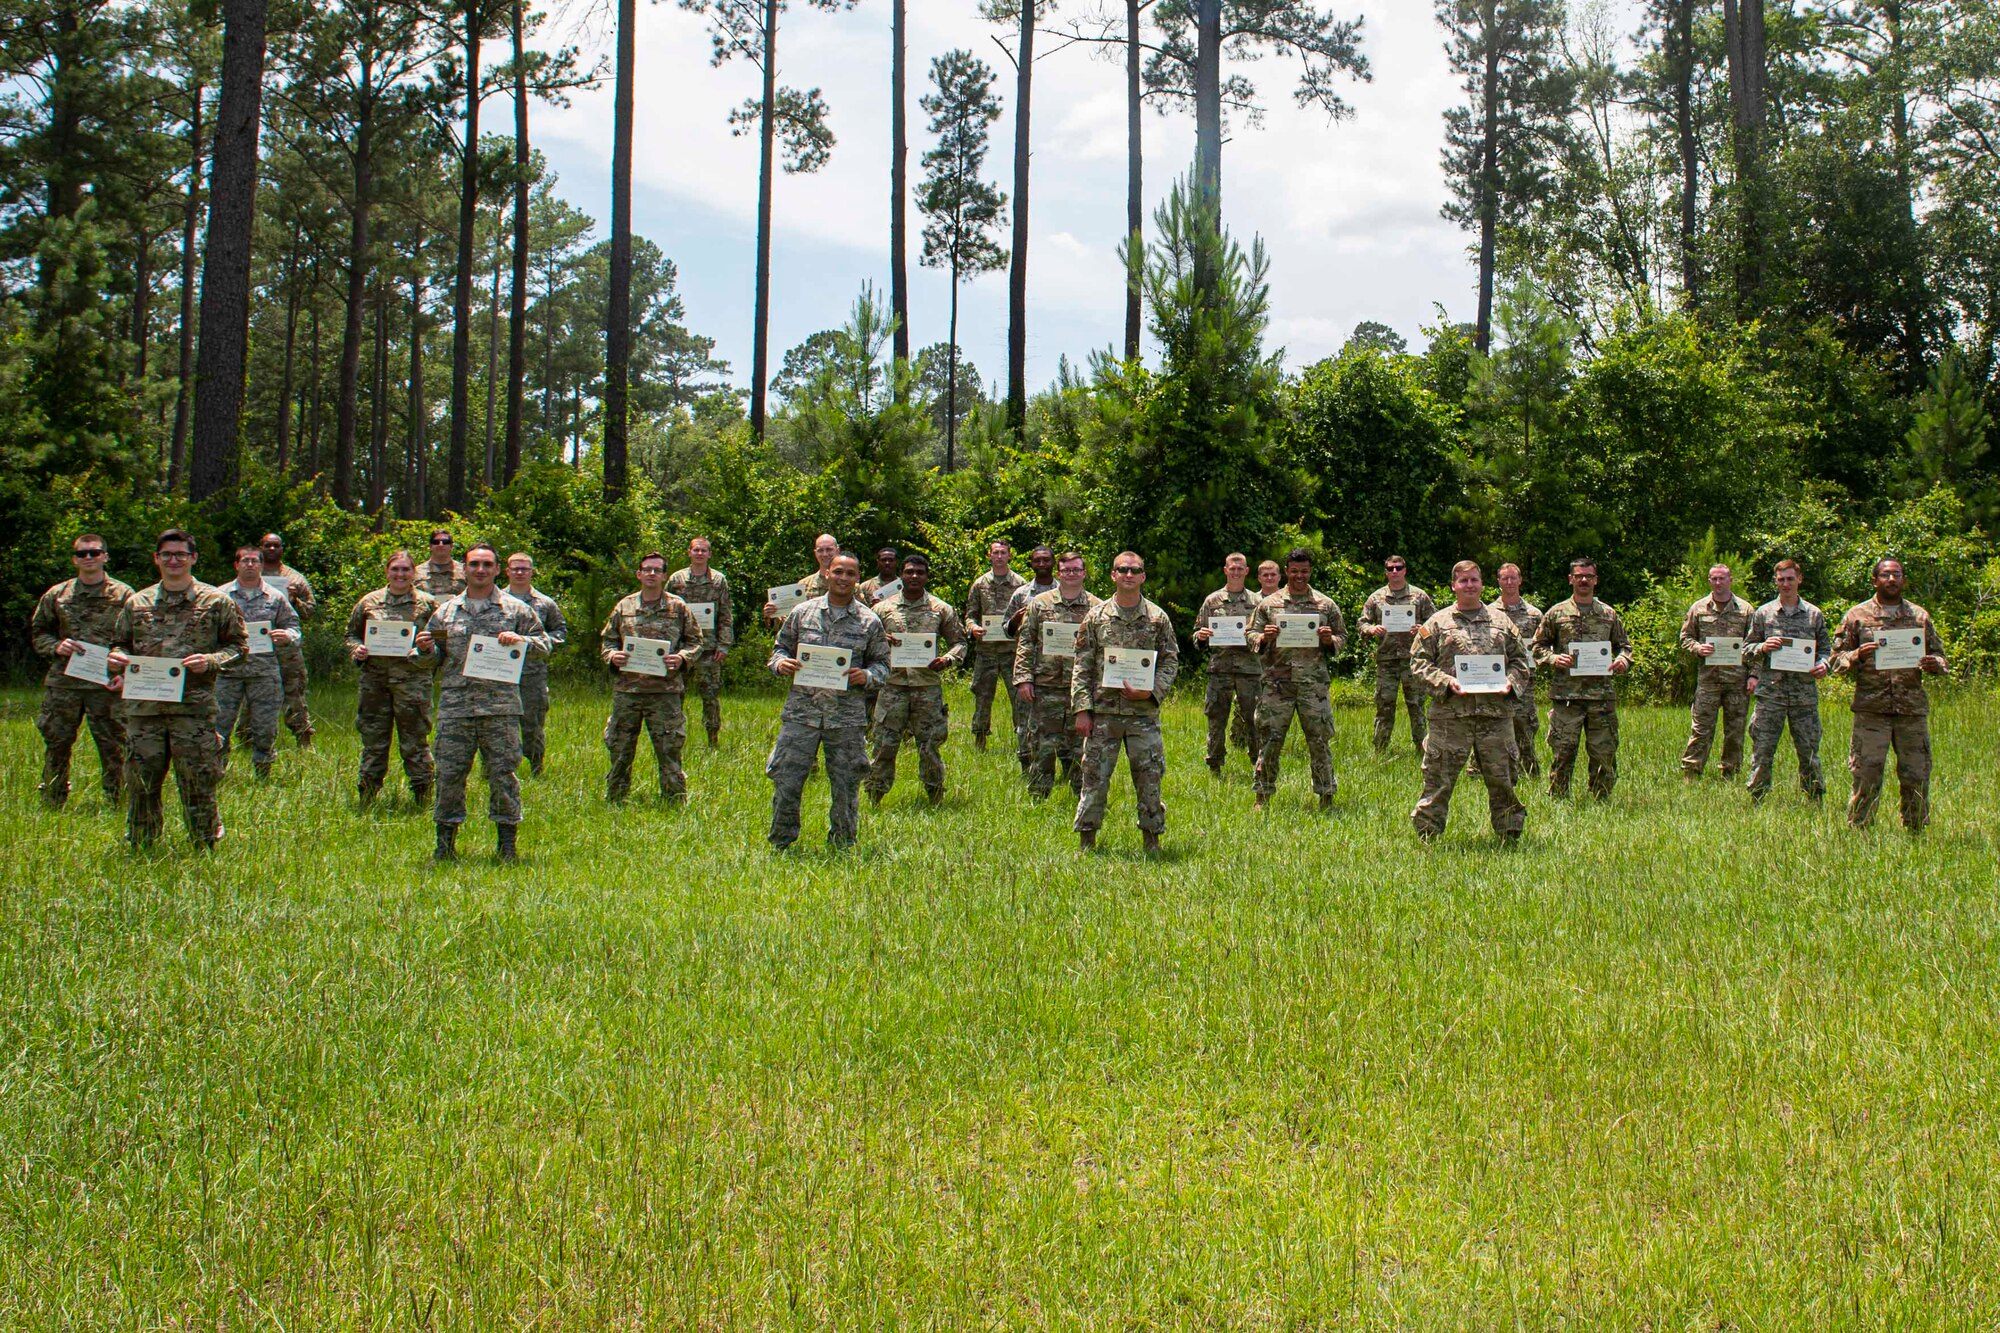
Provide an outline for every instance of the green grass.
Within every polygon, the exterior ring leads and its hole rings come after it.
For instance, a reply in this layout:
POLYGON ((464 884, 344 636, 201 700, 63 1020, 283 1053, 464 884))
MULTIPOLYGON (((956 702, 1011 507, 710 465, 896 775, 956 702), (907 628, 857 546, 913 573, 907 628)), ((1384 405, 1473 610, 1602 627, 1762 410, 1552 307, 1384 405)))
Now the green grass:
POLYGON ((0 813, 8 833, 0 911, 0 1328, 703 1328, 1990 1327, 2000 1320, 2000 977, 1995 906, 1998 705, 1953 699, 1935 717, 1937 822, 1924 839, 1844 829, 1846 713, 1828 708, 1826 809, 1798 797, 1788 754, 1765 808, 1716 778, 1687 789, 1675 774, 1684 713, 1628 710, 1616 800, 1557 807, 1535 790, 1523 847, 1501 853, 1485 831, 1483 793, 1462 785, 1450 835, 1426 849, 1410 833, 1416 762, 1368 755, 1362 713, 1339 714, 1337 812, 1317 814, 1296 740, 1272 814, 1255 818, 1242 759, 1216 784, 1201 765, 1196 710, 1170 710, 1167 857, 1143 860, 1121 771, 1100 857, 1078 857, 1065 803, 1027 805, 1010 755, 949 744, 950 800, 926 809, 913 764, 851 854, 824 852, 825 783, 814 780, 800 855, 764 850, 774 700, 732 701, 722 753, 689 750, 690 809, 601 804, 603 699, 572 686, 553 717, 550 775, 527 784, 522 864, 496 865, 483 818, 467 826, 469 860, 434 871, 428 820, 403 800, 355 813, 350 696, 323 692, 318 750, 283 749, 275 781, 226 789, 224 850, 191 854, 170 807, 168 848, 133 858, 84 758, 70 810, 39 810, 32 692, 0 695, 0 813))

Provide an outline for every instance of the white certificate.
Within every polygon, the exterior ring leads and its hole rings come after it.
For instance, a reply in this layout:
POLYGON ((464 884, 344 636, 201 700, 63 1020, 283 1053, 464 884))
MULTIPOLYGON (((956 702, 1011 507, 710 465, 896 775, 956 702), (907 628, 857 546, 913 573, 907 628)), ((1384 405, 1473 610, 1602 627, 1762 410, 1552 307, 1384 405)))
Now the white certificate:
POLYGON ((471 635, 461 671, 464 678, 516 684, 520 681, 527 653, 526 644, 502 645, 496 636, 471 635))
POLYGON ((784 615, 805 598, 805 593, 801 584, 794 583, 770 588, 767 593, 767 600, 774 605, 780 615, 784 615))
POLYGON ((704 632, 713 632, 715 628, 716 603, 708 602, 688 604, 698 624, 704 632))
POLYGON ((1871 656, 1875 668, 1880 671, 1919 668, 1921 659, 1925 654, 1924 643, 1925 631, 1920 627, 1879 630, 1875 632, 1875 641, 1883 645, 1871 656))
POLYGON ((290 594, 289 581, 282 577, 264 576, 262 581, 266 590, 270 595, 280 597, 289 600, 290 594))
POLYGON ((1455 679, 1465 694, 1497 694, 1506 692, 1509 685, 1506 672, 1504 654, 1460 654, 1455 657, 1455 679))
POLYGON ((1400 633, 1413 632, 1416 628, 1416 607, 1412 604, 1380 603, 1379 608, 1384 628, 1390 633, 1400 633))
POLYGON ((895 669, 928 669, 936 657, 937 634, 898 633, 890 636, 891 644, 891 667, 895 669))
POLYGON ((124 674, 123 696, 128 702, 139 701, 178 703, 183 701, 187 673, 179 658, 136 656, 129 658, 124 674))
POLYGON ((1008 630, 1008 617, 1003 614, 981 616, 980 622, 984 628, 983 642, 988 643, 1011 641, 1012 637, 1008 630))
POLYGON ((1574 656, 1574 664, 1567 673, 1573 677, 1603 677, 1611 675, 1613 654, 1611 641, 1575 641, 1569 645, 1567 651, 1574 656))
POLYGON ((415 655, 415 624, 408 621, 371 619, 364 624, 364 645, 370 657, 409 657, 415 655))
POLYGON ((63 672, 66 676, 101 685, 109 683, 108 658, 109 648, 77 640, 77 651, 67 659, 63 672))
POLYGON ((872 600, 877 603, 890 600, 901 595, 903 588, 902 580, 898 578, 878 587, 871 596, 872 600))
POLYGON ((1810 637, 1785 637, 1780 647, 1769 655, 1770 668, 1775 671, 1798 673, 1810 673, 1816 664, 1816 638, 1810 637))
POLYGON ((853 657, 853 650, 825 645, 802 645, 797 652, 802 665, 793 678, 795 684, 805 687, 845 691, 850 687, 846 673, 850 668, 853 657))
POLYGON ((1247 616, 1212 616, 1209 622, 1211 636, 1208 642, 1210 648, 1235 647, 1247 647, 1247 616))
POLYGON ((1108 689, 1127 687, 1150 692, 1155 686, 1157 653, 1154 649, 1106 647, 1103 652, 1103 662, 1099 688, 1108 689))
POLYGON ((676 646, 668 641, 637 637, 624 639, 622 646, 628 657, 624 671, 635 674, 664 677, 670 673, 665 658, 678 652, 676 646))
POLYGON ((1318 631, 1321 621, 1318 613, 1280 613, 1277 617, 1280 629, 1276 646, 1282 649, 1297 648, 1317 648, 1321 646, 1318 631))
POLYGON ((1743 638, 1728 636, 1712 636, 1705 640, 1715 650, 1702 661, 1704 665, 1715 667, 1738 667, 1743 665, 1743 638))
POLYGON ((1080 622, 1044 621, 1041 626, 1041 651, 1044 657, 1061 658, 1074 658, 1077 637, 1081 627, 1080 622))
POLYGON ((274 645, 272 637, 272 621, 246 621, 245 626, 247 633, 249 655, 268 655, 274 653, 274 645))

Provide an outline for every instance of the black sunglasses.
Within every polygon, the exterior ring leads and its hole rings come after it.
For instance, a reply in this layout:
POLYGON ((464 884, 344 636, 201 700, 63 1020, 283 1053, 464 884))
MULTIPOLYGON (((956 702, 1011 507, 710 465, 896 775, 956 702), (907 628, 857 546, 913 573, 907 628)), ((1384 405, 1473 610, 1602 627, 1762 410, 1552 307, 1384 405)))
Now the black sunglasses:
POLYGON ((1115 566, 1113 570, 1114 574, 1129 575, 1142 575, 1145 571, 1143 567, 1127 566, 1115 566))
POLYGON ((74 551, 74 558, 81 559, 103 558, 107 553, 103 548, 90 548, 74 551))

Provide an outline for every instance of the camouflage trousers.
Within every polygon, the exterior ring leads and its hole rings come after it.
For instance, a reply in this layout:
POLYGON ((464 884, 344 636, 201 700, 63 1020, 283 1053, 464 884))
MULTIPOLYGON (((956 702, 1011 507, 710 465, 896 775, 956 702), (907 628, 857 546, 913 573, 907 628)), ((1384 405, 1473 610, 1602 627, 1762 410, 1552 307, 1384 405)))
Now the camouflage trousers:
POLYGON ((229 742, 240 716, 254 763, 260 767, 272 763, 283 701, 282 681, 270 675, 224 673, 215 684, 216 715, 215 722, 219 766, 226 770, 229 760, 229 742))
POLYGON ((1073 827, 1076 832, 1097 831, 1103 824, 1109 791, 1121 748, 1125 752, 1137 802, 1138 826, 1143 833, 1161 834, 1166 826, 1166 810, 1160 794, 1167 763, 1158 718, 1094 713, 1093 727, 1082 748, 1082 788, 1073 827))
POLYGON ((1548 721, 1548 743, 1551 750, 1550 795, 1563 799, 1569 795, 1572 773, 1580 743, 1587 753, 1589 792, 1600 799, 1609 799, 1617 777, 1618 719, 1615 701, 1553 701, 1548 721))
POLYGON ((1269 680, 1262 683, 1255 719, 1255 730, 1259 745, 1252 788, 1256 795, 1274 794, 1279 780, 1282 754, 1294 715, 1307 746, 1313 788, 1316 794, 1329 797, 1338 790, 1329 746, 1335 721, 1325 685, 1269 680))
POLYGON ((109 797, 116 800, 124 789, 127 737, 118 693, 100 688, 80 689, 53 687, 45 690, 35 724, 45 741, 45 759, 40 788, 44 801, 60 806, 69 796, 71 759, 78 733, 86 720, 100 760, 102 790, 109 797))
POLYGON ((128 838, 136 847, 156 841, 164 830, 163 795, 166 774, 171 764, 189 835, 198 843, 213 843, 221 834, 216 797, 218 767, 213 716, 197 714, 127 717, 126 787, 128 792, 128 838))
POLYGON ((1775 754, 1788 725, 1798 762, 1800 787, 1815 800, 1823 795, 1825 787, 1819 754, 1822 731, 1817 695, 1794 702, 1758 695, 1748 726, 1752 750, 1747 787, 1753 797, 1763 797, 1771 788, 1775 754))
POLYGON ((926 793, 934 797, 943 794, 946 776, 940 750, 948 737, 949 724, 948 709, 941 686, 905 686, 892 684, 883 686, 877 698, 873 729, 873 751, 866 782, 869 793, 878 800, 893 787, 899 751, 906 736, 914 740, 918 751, 919 776, 926 793))
POLYGON ((606 782, 607 800, 625 800, 630 790, 633 761, 642 726, 650 736, 662 795, 672 801, 686 798, 686 780, 681 760, 685 739, 684 695, 677 692, 645 693, 618 691, 613 694, 612 709, 602 737, 611 761, 606 782))
POLYGON ((866 741, 863 727, 819 728, 784 721, 765 768, 774 785, 773 809, 768 841, 780 850, 793 844, 799 835, 802 791, 823 747, 831 791, 828 838, 829 846, 852 845, 858 836, 860 784, 867 767, 866 741))
POLYGON ((1741 765, 1745 727, 1752 698, 1741 683, 1711 679, 1712 671, 1705 670, 1700 673, 1690 713, 1691 731, 1681 759, 1683 774, 1700 775, 1705 768, 1713 740, 1718 711, 1723 717, 1723 738, 1720 768, 1724 778, 1733 776, 1741 765))
POLYGON ((1417 833, 1432 838, 1444 832, 1454 788, 1469 759, 1477 756, 1479 776, 1486 786, 1492 830, 1503 836, 1519 834, 1525 822, 1525 808, 1515 793, 1515 719, 1511 716, 1462 718, 1441 714, 1431 719, 1422 762, 1423 787, 1411 817, 1417 833))
POLYGON ((1083 740, 1074 729, 1075 713, 1071 708, 1067 689, 1061 684, 1036 685, 1033 702, 1019 705, 1028 710, 1030 717, 1031 757, 1026 784, 1033 798, 1044 799, 1050 795, 1057 779, 1059 762, 1073 791, 1080 795, 1083 782, 1081 759, 1083 740))
POLYGON ((308 677, 302 644, 281 645, 276 651, 281 677, 285 726, 302 745, 311 742, 314 732, 308 709, 308 677))
POLYGON ((1428 696, 1424 687, 1410 670, 1408 659, 1377 663, 1374 699, 1373 745, 1377 754, 1386 752, 1393 737, 1399 691, 1403 696, 1408 713, 1411 740, 1421 754, 1424 747, 1428 696))
POLYGON ((1017 749, 1025 750, 1023 732, 1027 721, 1023 710, 1016 707, 1015 698, 1010 688, 1003 688, 1011 679, 1012 659, 1011 652, 1006 654, 981 652, 975 649, 973 661, 971 686, 974 702, 971 730, 975 737, 989 736, 996 689, 1007 699, 1010 721, 1017 734, 1017 749))
POLYGON ((1881 794, 1889 752, 1896 753, 1901 818, 1905 829, 1916 833, 1928 824, 1930 816, 1929 789, 1932 761, 1927 715, 1855 713, 1848 764, 1854 782, 1848 806, 1848 821, 1851 827, 1866 827, 1872 820, 1881 794))
POLYGON ((397 742, 406 779, 414 792, 431 788, 436 778, 430 742, 431 724, 431 680, 427 677, 384 680, 363 672, 357 700, 356 728, 362 743, 357 784, 364 794, 378 791, 386 781, 392 732, 397 742))
POLYGON ((721 728, 722 718, 719 702, 722 679, 722 667, 710 657, 705 657, 687 669, 689 689, 698 691, 702 702, 703 726, 711 742, 717 738, 721 728))
POLYGON ((521 716, 522 752, 534 771, 539 772, 544 762, 546 751, 546 723, 550 702, 547 668, 545 663, 525 667, 519 688, 523 711, 521 716))
POLYGON ((1517 775, 1523 774, 1531 776, 1540 774, 1540 766, 1536 743, 1540 727, 1538 705, 1531 691, 1527 698, 1513 698, 1513 731, 1517 775))
POLYGON ((518 773, 522 753, 519 715, 440 718, 438 723, 436 749, 437 778, 435 820, 439 825, 458 826, 467 820, 467 785, 475 756, 482 758, 489 789, 488 817, 497 825, 518 825, 522 820, 518 773))
POLYGON ((1248 673, 1226 674, 1211 671, 1207 676, 1203 709, 1207 720, 1207 742, 1206 759, 1210 767, 1220 767, 1226 760, 1225 740, 1233 740, 1238 747, 1249 751, 1254 758, 1258 750, 1254 718, 1260 685, 1260 676, 1248 673), (1230 727, 1233 704, 1234 726, 1230 727))

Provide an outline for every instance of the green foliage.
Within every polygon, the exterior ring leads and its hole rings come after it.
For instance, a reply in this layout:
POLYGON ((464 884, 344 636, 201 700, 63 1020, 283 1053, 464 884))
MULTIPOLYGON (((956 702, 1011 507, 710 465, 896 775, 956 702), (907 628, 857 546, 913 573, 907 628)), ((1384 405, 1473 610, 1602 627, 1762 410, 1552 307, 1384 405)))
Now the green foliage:
POLYGON ((1975 381, 1956 347, 1941 359, 1915 403, 1915 416, 1906 439, 1907 451, 1898 461, 1899 489, 1906 495, 1922 495, 1941 485, 1948 486, 1966 503, 1971 520, 1991 529, 2000 515, 2000 489, 1990 468, 1983 466, 1992 422, 1983 401, 1982 386, 1975 381))

